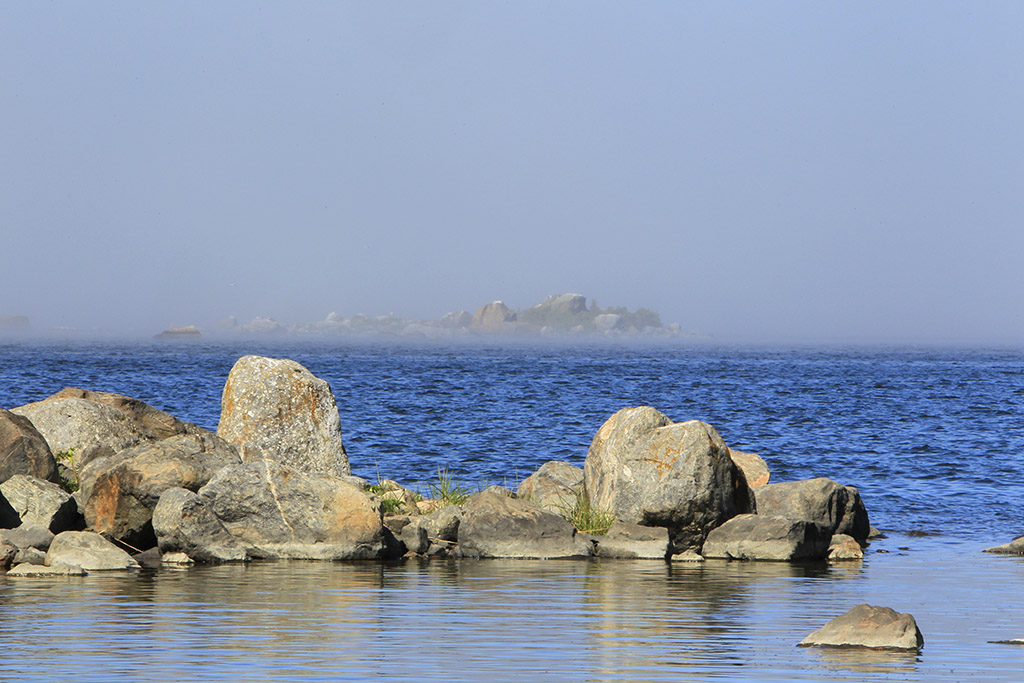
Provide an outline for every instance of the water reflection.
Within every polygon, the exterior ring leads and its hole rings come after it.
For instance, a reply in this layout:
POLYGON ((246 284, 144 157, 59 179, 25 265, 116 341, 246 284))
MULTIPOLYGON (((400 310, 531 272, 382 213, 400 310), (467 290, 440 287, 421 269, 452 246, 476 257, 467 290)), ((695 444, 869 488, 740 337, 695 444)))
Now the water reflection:
POLYGON ((408 561, 396 564, 291 562, 215 566, 128 575, 95 574, 82 578, 22 579, 0 575, 0 639, 6 655, 0 660, 0 680, 202 679, 207 680, 367 680, 385 677, 401 680, 737 680, 883 680, 893 678, 1003 680, 1021 665, 1022 650, 987 642, 1019 635, 1024 616, 1024 598, 1006 595, 999 605, 983 599, 992 585, 1012 585, 1021 578, 1024 564, 971 551, 967 556, 943 559, 942 571, 936 571, 936 552, 877 556, 855 566, 801 566, 778 563, 709 562, 693 564, 646 561, 408 561), (798 640, 858 602, 886 604, 915 614, 927 640, 922 654, 795 647, 798 640))

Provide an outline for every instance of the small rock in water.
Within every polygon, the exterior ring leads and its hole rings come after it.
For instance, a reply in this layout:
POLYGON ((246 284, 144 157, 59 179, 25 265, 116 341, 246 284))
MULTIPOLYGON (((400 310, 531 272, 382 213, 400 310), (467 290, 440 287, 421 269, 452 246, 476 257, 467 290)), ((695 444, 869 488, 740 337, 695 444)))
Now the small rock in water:
POLYGON ((832 537, 828 551, 828 558, 829 562, 859 560, 863 559, 863 550, 853 537, 843 534, 836 534, 832 537))
POLYGON ((898 613, 890 608, 859 604, 844 614, 833 619, 801 641, 798 646, 820 646, 895 649, 914 650, 923 646, 924 639, 912 615, 905 613, 898 613))
POLYGON ((986 550, 983 552, 1001 554, 1019 554, 1024 555, 1024 536, 1021 536, 1014 539, 1009 543, 1002 545, 985 549, 986 550))

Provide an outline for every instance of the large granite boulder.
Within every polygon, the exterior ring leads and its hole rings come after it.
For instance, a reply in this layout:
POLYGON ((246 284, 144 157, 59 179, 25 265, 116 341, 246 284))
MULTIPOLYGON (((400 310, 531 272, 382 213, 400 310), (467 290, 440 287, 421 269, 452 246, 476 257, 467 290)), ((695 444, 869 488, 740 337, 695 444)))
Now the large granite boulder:
POLYGON ((45 439, 28 418, 5 410, 0 410, 0 483, 17 474, 23 474, 54 482, 58 481, 57 464, 45 439))
POLYGON ((158 542, 151 525, 152 512, 162 493, 169 488, 179 487, 195 491, 209 482, 219 470, 241 462, 237 449, 206 430, 195 434, 180 434, 153 442, 144 442, 113 455, 93 460, 80 471, 80 480, 86 520, 90 528, 140 549, 153 547, 158 542))
POLYGON ((780 516, 792 519, 810 520, 823 525, 832 533, 850 535, 860 543, 864 544, 871 530, 867 512, 857 489, 851 486, 844 486, 824 477, 807 480, 765 485, 754 489, 758 514, 780 516))
POLYGON ((337 560, 342 559, 375 559, 385 555, 385 539, 380 500, 342 478, 314 475, 274 462, 262 460, 222 469, 198 494, 229 532, 246 547, 254 547, 266 555, 285 558, 337 560))
POLYGON ((820 523, 804 520, 758 514, 739 514, 709 533, 703 547, 702 553, 706 558, 724 559, 780 561, 814 561, 823 560, 827 554, 832 533, 820 523))
POLYGON ((515 322, 517 319, 516 313, 509 308, 501 301, 495 301, 479 308, 473 316, 472 327, 490 331, 497 331, 505 328, 507 324, 515 322))
POLYGON ((708 532, 740 512, 749 512, 749 489, 730 457, 728 448, 712 426, 696 420, 676 424, 651 406, 619 410, 597 431, 587 455, 584 470, 584 484, 591 506, 596 510, 612 512, 622 522, 669 528, 674 553, 690 548, 699 548, 708 532))
POLYGON ((197 562, 217 563, 249 560, 251 554, 259 556, 260 552, 248 547, 233 536, 216 516, 204 499, 194 492, 183 488, 171 488, 162 493, 152 515, 152 525, 158 541, 160 551, 164 553, 184 553, 197 562))
POLYGON ((85 525, 76 502, 71 495, 52 482, 19 473, 0 484, 0 492, 19 516, 23 526, 44 528, 55 534, 69 530, 81 530, 85 525))
POLYGON ((898 613, 890 608, 860 604, 843 614, 831 620, 798 643, 799 646, 822 646, 917 650, 923 646, 924 640, 913 616, 907 613, 898 613))
POLYGON ((46 564, 53 567, 60 566, 76 566, 89 571, 138 569, 138 563, 124 551, 97 533, 81 531, 66 531, 55 536, 47 553, 46 564))
POLYGON ((182 434, 198 434, 209 433, 209 431, 191 423, 183 421, 138 399, 114 393, 88 390, 72 387, 68 387, 53 395, 53 398, 81 398, 118 409, 133 421, 148 440, 156 440, 182 434))
POLYGON ((231 369, 223 391, 221 413, 217 433, 222 438, 241 447, 243 461, 265 458, 302 472, 331 476, 344 476, 352 473, 342 441, 340 418, 335 399, 327 382, 314 376, 310 371, 295 361, 248 355, 239 359, 231 369))
POLYGON ((468 557, 533 558, 553 558, 586 557, 593 553, 591 543, 576 532, 572 525, 558 515, 541 509, 532 503, 488 490, 475 495, 464 505, 462 519, 458 529, 459 552, 468 557))
POLYGON ((578 496, 582 493, 584 474, 583 469, 564 461, 550 461, 545 463, 535 472, 521 482, 517 489, 517 497, 532 501, 543 509, 556 513, 573 506, 578 496))
POLYGON ((43 436, 54 454, 72 453, 76 467, 80 468, 94 458, 112 455, 148 438, 138 423, 116 408, 82 398, 60 397, 50 397, 41 401, 14 408, 10 411, 28 418, 43 436))

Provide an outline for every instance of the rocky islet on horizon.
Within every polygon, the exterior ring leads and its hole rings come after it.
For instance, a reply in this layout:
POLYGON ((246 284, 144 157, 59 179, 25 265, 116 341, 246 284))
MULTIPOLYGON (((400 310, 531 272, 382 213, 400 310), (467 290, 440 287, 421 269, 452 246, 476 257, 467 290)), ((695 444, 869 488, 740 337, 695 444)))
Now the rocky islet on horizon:
POLYGON ((514 491, 492 486, 452 505, 410 490, 393 481, 370 482, 352 475, 335 400, 328 384, 294 361, 245 355, 233 367, 223 390, 221 419, 216 433, 183 421, 138 400, 121 395, 70 388, 41 401, 0 412, 0 565, 11 575, 68 574, 196 562, 231 562, 264 559, 372 560, 409 556, 428 558, 626 558, 689 562, 728 560, 835 562, 860 559, 873 531, 857 489, 825 478, 769 484, 770 472, 762 457, 729 449, 713 426, 694 420, 677 423, 650 406, 626 408, 615 413, 596 432, 582 469, 561 461, 546 462, 514 491), (605 534, 570 521, 567 509, 580 500, 610 516, 605 534), (60 484, 70 480, 79 487, 73 494, 60 484))

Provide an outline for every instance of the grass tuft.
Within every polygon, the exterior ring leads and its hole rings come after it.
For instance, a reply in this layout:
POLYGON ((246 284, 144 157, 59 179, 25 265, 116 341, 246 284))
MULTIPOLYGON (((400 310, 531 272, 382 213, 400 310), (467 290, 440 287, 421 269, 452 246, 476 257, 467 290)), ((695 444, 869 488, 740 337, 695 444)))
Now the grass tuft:
POLYGON ((572 524, 578 531, 597 536, 606 535, 611 525, 616 521, 615 514, 607 510, 599 510, 592 505, 585 491, 581 491, 575 498, 559 508, 560 515, 572 524))
POLYGON ((460 505, 466 502, 473 492, 469 487, 455 479, 453 475, 448 468, 440 468, 439 466, 437 481, 429 484, 429 489, 433 497, 441 501, 445 505, 460 505))

